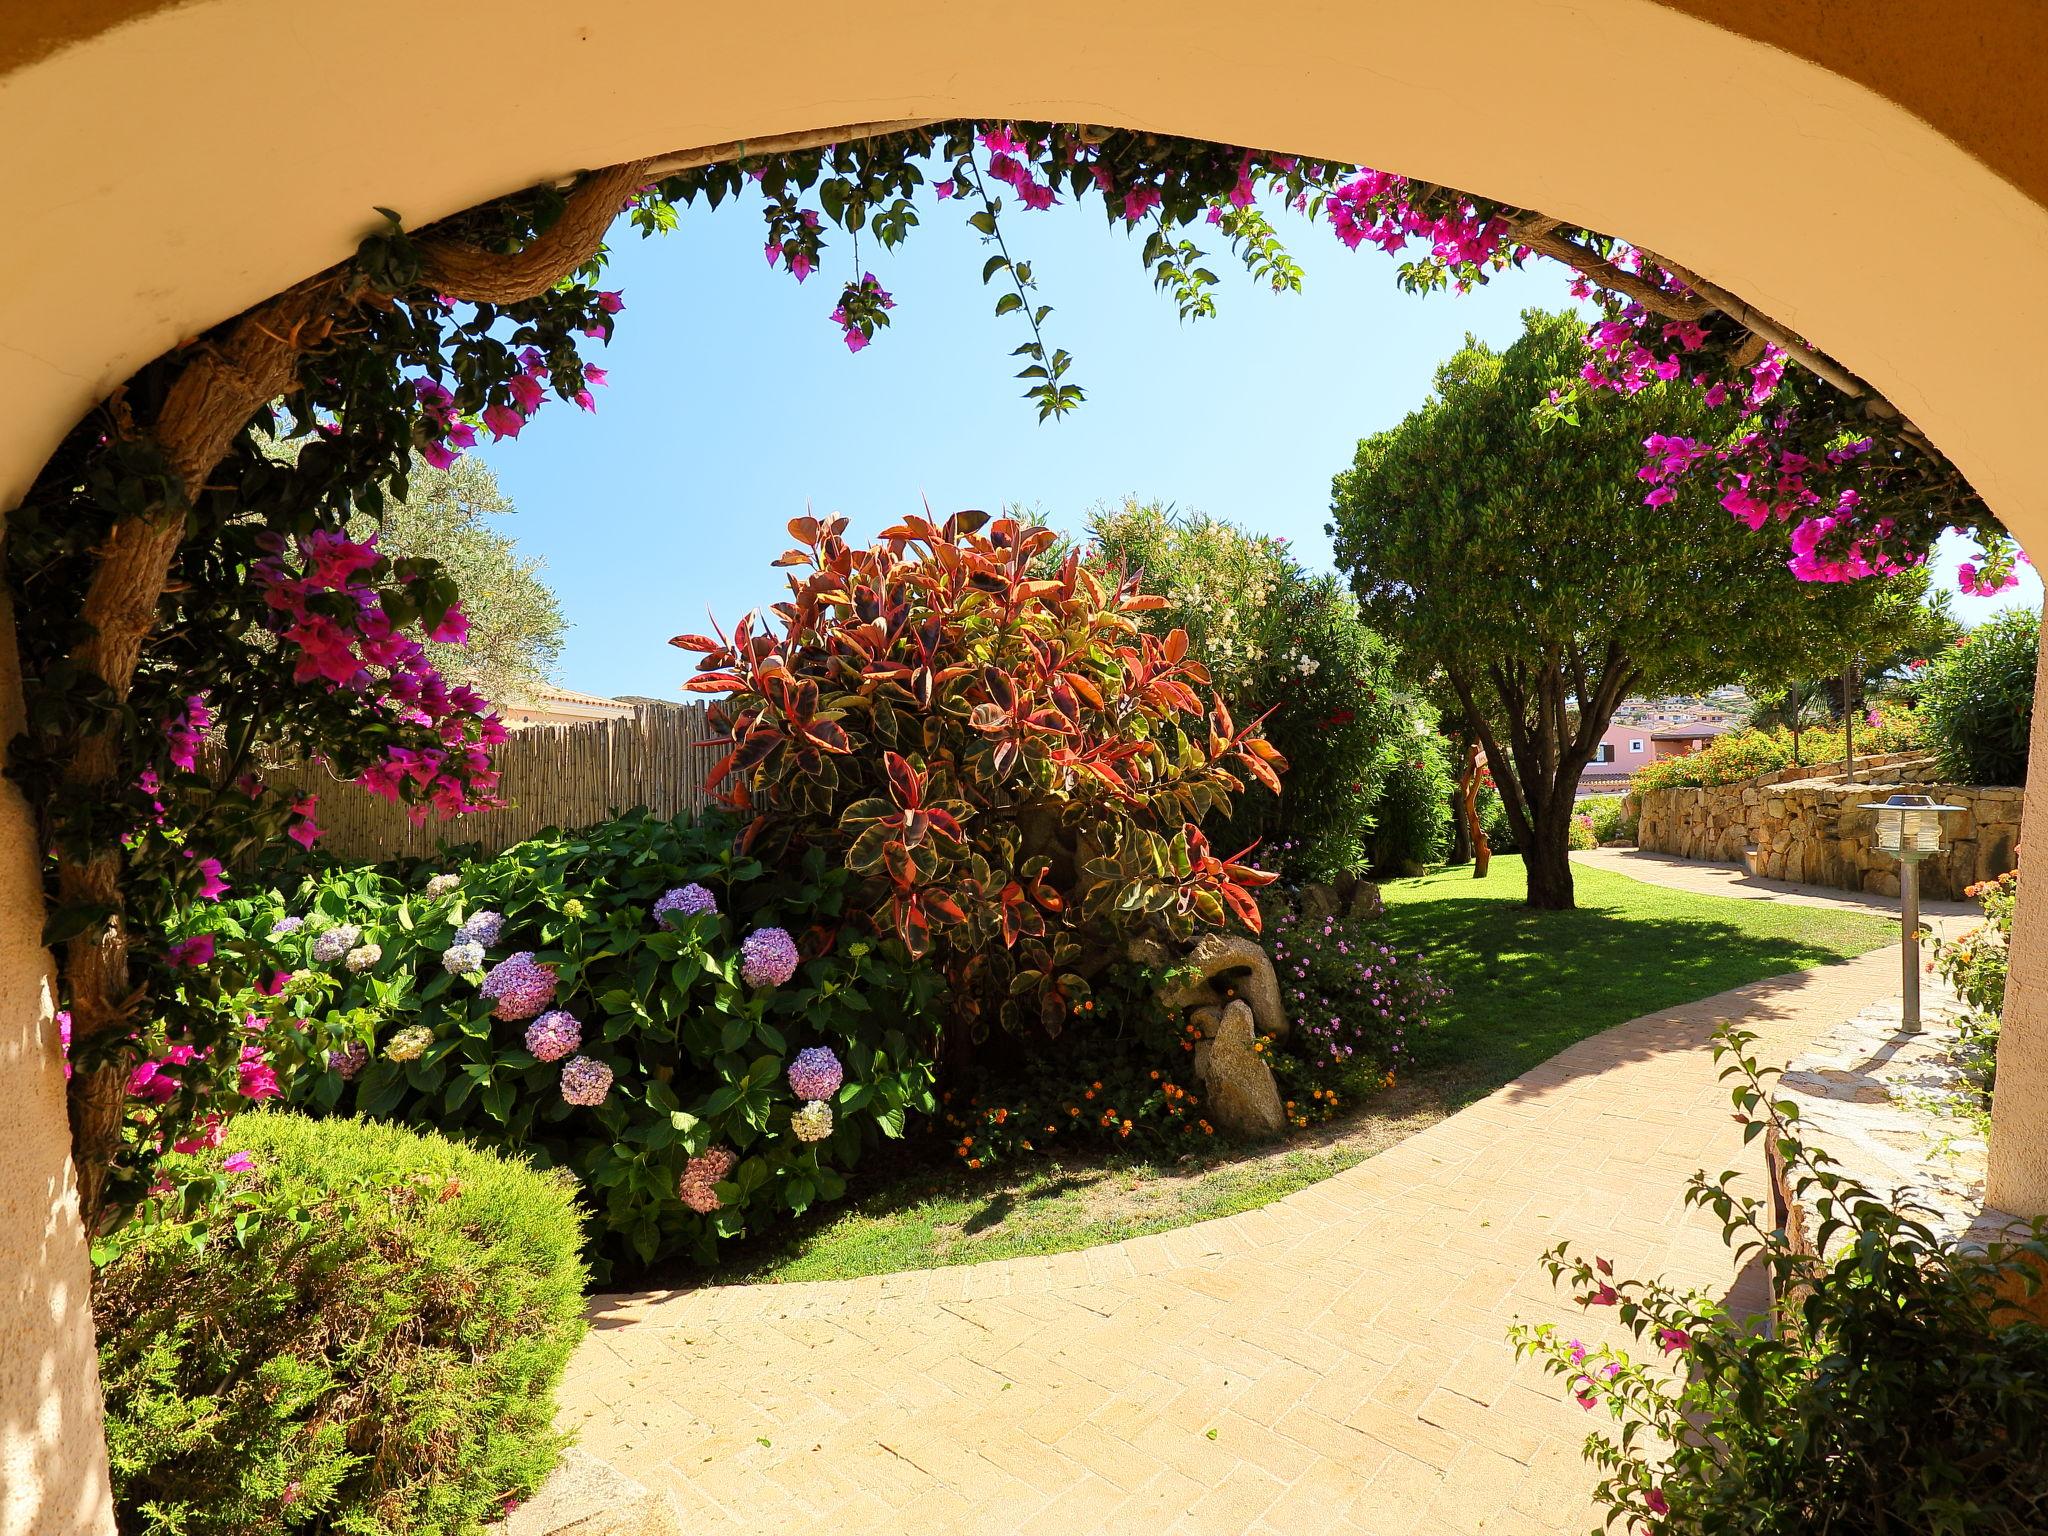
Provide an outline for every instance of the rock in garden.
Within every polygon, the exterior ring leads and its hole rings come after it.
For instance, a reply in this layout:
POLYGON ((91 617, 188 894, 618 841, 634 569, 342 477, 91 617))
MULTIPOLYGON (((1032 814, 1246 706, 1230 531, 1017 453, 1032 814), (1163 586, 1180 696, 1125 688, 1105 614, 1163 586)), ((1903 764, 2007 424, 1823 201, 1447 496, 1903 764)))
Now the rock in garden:
POLYGON ((1267 1137, 1281 1135, 1286 1124, 1283 1104, 1270 1068, 1254 1048, 1253 1013, 1243 1000, 1233 1000, 1225 1009, 1214 1036, 1197 1050, 1197 1070, 1203 1082, 1206 1108, 1217 1127, 1240 1136, 1267 1137))
POLYGON ((1259 1032, 1278 1038, 1285 1037, 1290 1027, 1273 967, 1262 946, 1244 936, 1210 933, 1197 939, 1179 963, 1195 974, 1161 990, 1159 1002, 1172 1011, 1224 1002, 1226 989, 1248 1003, 1259 1032))

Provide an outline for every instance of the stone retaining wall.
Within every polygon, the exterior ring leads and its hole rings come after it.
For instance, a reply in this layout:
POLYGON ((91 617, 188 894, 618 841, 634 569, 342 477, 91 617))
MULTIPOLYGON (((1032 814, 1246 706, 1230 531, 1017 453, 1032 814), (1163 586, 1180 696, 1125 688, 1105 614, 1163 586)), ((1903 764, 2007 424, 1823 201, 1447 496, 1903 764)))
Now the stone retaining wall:
POLYGON ((1960 899, 1966 887, 2014 867, 2023 792, 2019 788, 1940 785, 1914 781, 1928 767, 1925 757, 1897 754, 1857 762, 1859 783, 1844 783, 1839 774, 1814 776, 1811 768, 1790 769, 1711 789, 1654 789, 1641 797, 1638 845, 1645 850, 1712 861, 1745 861, 1758 876, 1895 896, 1899 890, 1897 861, 1874 848, 1874 815, 1860 805, 1896 793, 1918 793, 1964 809, 1944 816, 1944 851, 1921 862, 1921 892, 1931 898, 1960 899))

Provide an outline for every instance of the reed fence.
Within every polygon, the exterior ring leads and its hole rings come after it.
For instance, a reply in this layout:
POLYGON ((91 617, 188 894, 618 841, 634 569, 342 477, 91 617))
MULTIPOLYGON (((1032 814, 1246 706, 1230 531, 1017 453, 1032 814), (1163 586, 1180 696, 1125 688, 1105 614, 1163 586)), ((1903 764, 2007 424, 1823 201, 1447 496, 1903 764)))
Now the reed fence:
POLYGON ((343 858, 367 861, 432 854, 443 844, 480 844, 486 852, 497 852, 549 826, 571 828, 596 823, 617 812, 644 807, 665 818, 702 810, 710 801, 702 782, 717 757, 703 745, 711 735, 703 704, 637 704, 632 718, 558 726, 533 726, 518 730, 494 752, 504 808, 450 820, 429 819, 416 828, 402 807, 309 768, 286 769, 269 776, 280 791, 319 794, 320 850, 343 858))

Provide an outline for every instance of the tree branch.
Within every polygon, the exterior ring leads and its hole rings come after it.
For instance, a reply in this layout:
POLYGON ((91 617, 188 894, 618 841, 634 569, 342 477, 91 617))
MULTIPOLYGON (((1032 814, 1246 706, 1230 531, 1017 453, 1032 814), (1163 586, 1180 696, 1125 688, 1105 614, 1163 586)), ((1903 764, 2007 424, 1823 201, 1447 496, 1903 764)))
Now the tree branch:
MULTIPOLYGON (((1557 232, 1561 222, 1546 216, 1510 221, 1511 239, 1534 251, 1571 266, 1594 283, 1624 295, 1654 313, 1676 322, 1698 321, 1714 311, 1716 304, 1703 297, 1689 299, 1670 293, 1640 274, 1631 273, 1557 232)), ((1665 268, 1682 277, 1670 264, 1656 258, 1665 268)))
POLYGON ((453 238, 423 238, 418 244, 423 283, 437 293, 466 302, 511 305, 538 297, 596 253, 616 216, 649 177, 651 160, 636 160, 594 171, 580 181, 565 202, 561 215, 545 232, 513 254, 493 252, 453 238))

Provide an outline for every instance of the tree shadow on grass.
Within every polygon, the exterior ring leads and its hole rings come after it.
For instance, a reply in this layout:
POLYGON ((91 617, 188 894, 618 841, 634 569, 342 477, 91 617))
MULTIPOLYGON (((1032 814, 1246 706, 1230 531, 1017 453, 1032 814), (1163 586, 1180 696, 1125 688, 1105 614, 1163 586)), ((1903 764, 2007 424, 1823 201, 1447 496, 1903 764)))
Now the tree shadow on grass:
POLYGON ((1883 940, 1883 930, 1853 915, 1784 904, 1745 923, 1690 914, 1661 917, 1595 898, 1570 911, 1536 911, 1495 894, 1450 896, 1389 908, 1388 937, 1399 950, 1419 952, 1452 993, 1412 1052, 1418 1068, 1464 1061, 1503 1081, 1551 1064, 1528 1088, 1551 1087, 1578 1074, 1673 1051, 1701 1049, 1723 1017, 1766 1022, 1786 1011, 1780 1006, 1813 983, 1812 968, 1847 958, 1883 940), (1569 1047, 1617 1025, 1688 1004, 1697 1011, 1637 1026, 1618 1058, 1613 1046, 1555 1059, 1569 1047), (1718 996, 1740 986, 1748 989, 1740 999, 1718 996))

